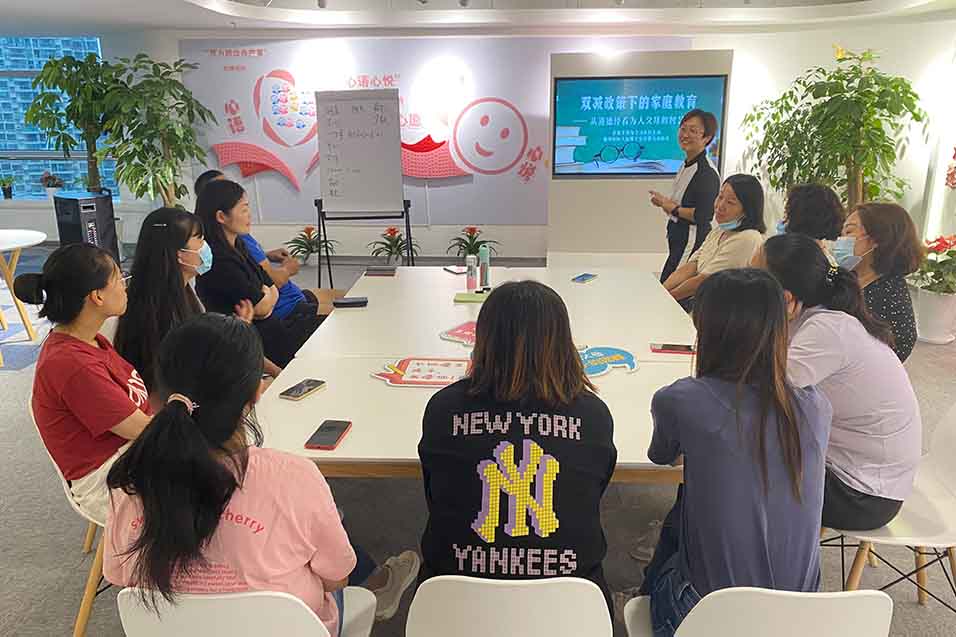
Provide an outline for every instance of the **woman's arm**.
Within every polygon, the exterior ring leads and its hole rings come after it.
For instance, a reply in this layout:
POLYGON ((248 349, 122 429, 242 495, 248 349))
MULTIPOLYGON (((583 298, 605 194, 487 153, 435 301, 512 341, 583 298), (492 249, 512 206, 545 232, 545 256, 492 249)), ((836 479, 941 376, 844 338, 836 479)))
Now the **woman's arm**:
POLYGON ((709 275, 703 273, 699 273, 689 278, 674 288, 669 290, 674 299, 680 301, 691 297, 695 295, 696 291, 703 282, 709 275))
POLYGON ((666 290, 670 291, 679 286, 689 279, 697 274, 697 261, 689 261, 675 270, 663 284, 666 290))
POLYGON ((119 436, 128 440, 133 440, 137 438, 151 421, 151 416, 147 415, 137 408, 132 414, 110 429, 111 432, 119 436))
POLYGON ((260 301, 254 307, 254 316, 258 319, 264 319, 269 317, 272 313, 278 299, 278 290, 275 285, 269 286, 262 285, 262 290, 264 295, 260 301))

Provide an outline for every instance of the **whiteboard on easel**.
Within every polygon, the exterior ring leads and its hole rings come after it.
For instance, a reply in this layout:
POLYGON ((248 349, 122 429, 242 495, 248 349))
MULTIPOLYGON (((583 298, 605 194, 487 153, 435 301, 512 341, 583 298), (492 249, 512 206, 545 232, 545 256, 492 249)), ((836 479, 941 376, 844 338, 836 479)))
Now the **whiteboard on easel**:
POLYGON ((318 118, 318 137, 320 161, 320 187, 323 211, 328 213, 377 214, 402 211, 404 196, 402 178, 399 96, 397 89, 330 91, 316 92, 316 107, 318 118))

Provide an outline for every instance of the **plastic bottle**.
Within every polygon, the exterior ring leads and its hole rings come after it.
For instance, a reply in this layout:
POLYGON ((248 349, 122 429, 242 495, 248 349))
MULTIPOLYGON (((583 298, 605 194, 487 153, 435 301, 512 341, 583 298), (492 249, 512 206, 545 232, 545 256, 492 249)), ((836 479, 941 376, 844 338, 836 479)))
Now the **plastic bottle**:
POLYGON ((479 262, 480 282, 481 289, 490 289, 490 251, 488 245, 482 245, 479 249, 479 254, 478 258, 479 262))
POLYGON ((474 255, 469 255, 465 257, 467 271, 466 274, 466 283, 468 291, 474 291, 478 286, 478 258, 474 255))

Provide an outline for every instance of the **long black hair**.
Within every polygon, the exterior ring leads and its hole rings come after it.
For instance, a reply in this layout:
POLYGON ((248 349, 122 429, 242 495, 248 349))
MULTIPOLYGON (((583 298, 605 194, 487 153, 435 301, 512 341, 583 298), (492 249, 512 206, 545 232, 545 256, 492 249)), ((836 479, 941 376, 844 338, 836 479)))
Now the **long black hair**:
POLYGON ((215 169, 209 169, 200 174, 194 183, 194 193, 197 198, 208 183, 217 180, 225 175, 222 171, 215 169))
POLYGON ((110 489, 119 489, 138 498, 142 505, 143 522, 140 535, 125 552, 135 563, 132 585, 144 588, 144 601, 155 609, 158 593, 172 602, 175 577, 204 564, 202 553, 218 527, 222 515, 236 488, 241 486, 247 468, 249 435, 258 447, 263 441, 250 409, 261 380, 263 353, 260 339, 253 327, 233 317, 209 313, 193 317, 169 331, 160 348, 157 367, 158 397, 164 406, 109 471, 107 482, 110 489), (168 399, 173 392, 189 398, 195 404, 191 411, 182 401, 168 399))
MULTIPOLYGON (((196 213, 201 219, 205 233, 205 239, 213 250, 230 249, 234 248, 227 241, 221 224, 217 218, 217 212, 221 211, 228 216, 245 194, 245 190, 238 183, 227 180, 215 180, 209 182, 200 190, 196 206, 196 213)), ((237 247, 243 242, 236 241, 237 247)))
POLYGON ((738 404, 746 387, 751 387, 757 394, 761 422, 755 429, 754 450, 766 491, 769 487, 766 435, 771 407, 776 415, 776 431, 794 497, 800 502, 803 477, 803 459, 801 443, 800 421, 796 413, 793 389, 786 377, 788 342, 788 321, 783 291, 779 283, 767 272, 752 268, 724 270, 707 278, 698 289, 693 317, 698 339, 696 370, 698 377, 712 377, 735 383, 737 388, 738 404))
POLYGON ((871 335, 890 346, 894 346, 894 337, 890 327, 869 313, 855 272, 832 265, 817 242, 806 235, 789 233, 768 238, 763 248, 768 271, 806 308, 821 306, 846 313, 856 318, 871 335))
POLYGON ((739 232, 751 229, 756 230, 762 234, 766 233, 766 227, 764 219, 764 191, 758 179, 750 174, 735 174, 727 178, 724 183, 732 188, 743 209, 743 218, 740 224, 734 231, 739 232))
POLYGON ((192 288, 185 283, 179 261, 179 251, 185 249, 188 241, 193 237, 203 237, 203 225, 198 217, 184 210, 172 208, 161 208, 152 212, 145 218, 139 234, 128 293, 127 311, 119 320, 114 346, 119 354, 141 372, 147 388, 152 389, 155 383, 154 365, 161 341, 169 330, 189 317, 202 312, 202 308, 192 288))
POLYGON ((84 243, 75 243, 60 247, 49 256, 43 266, 42 274, 28 273, 18 276, 14 282, 14 294, 23 302, 36 305, 43 304, 38 316, 47 318, 55 324, 67 324, 73 322, 83 310, 86 298, 92 291, 105 288, 119 268, 109 252, 93 245, 84 243))

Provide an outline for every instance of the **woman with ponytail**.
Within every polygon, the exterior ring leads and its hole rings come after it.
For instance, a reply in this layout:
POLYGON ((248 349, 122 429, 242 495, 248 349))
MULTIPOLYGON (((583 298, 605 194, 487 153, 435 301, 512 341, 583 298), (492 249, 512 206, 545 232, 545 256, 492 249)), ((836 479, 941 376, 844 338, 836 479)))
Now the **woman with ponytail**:
POLYGON ((855 273, 832 264, 817 243, 808 237, 790 233, 769 239, 755 257, 755 265, 767 268, 784 287, 791 324, 788 370, 789 380, 797 386, 815 385, 827 395, 833 407, 833 421, 827 456, 826 486, 822 519, 824 527, 845 530, 870 530, 881 527, 893 519, 910 493, 921 453, 921 421, 918 403, 907 373, 892 348, 894 341, 890 328, 869 314, 855 273))
POLYGON ((146 388, 137 370, 114 350, 108 339, 99 333, 106 319, 124 314, 127 303, 125 278, 111 255, 103 249, 87 244, 69 244, 54 251, 45 262, 42 273, 19 275, 14 283, 14 294, 25 303, 42 304, 39 316, 48 318, 54 325, 42 348, 36 367, 31 403, 32 411, 44 444, 70 486, 76 505, 94 520, 104 523, 108 505, 107 472, 130 440, 136 438, 149 422, 150 412, 146 388))
POLYGON ((654 637, 671 637, 687 613, 705 594, 728 587, 751 586, 793 591, 817 592, 820 583, 819 530, 824 488, 824 460, 832 410, 826 397, 814 387, 797 387, 786 379, 788 327, 783 291, 770 274, 756 269, 727 269, 708 278, 698 289, 694 321, 699 339, 695 376, 682 379, 656 392, 651 405, 654 429, 648 456, 655 464, 684 464, 684 479, 675 506, 665 520, 658 545, 646 570, 642 593, 650 596, 654 637))
POLYGON ((209 313, 194 316, 168 332, 160 348, 156 367, 157 399, 163 406, 148 427, 113 466, 107 479, 111 492, 104 559, 104 576, 114 584, 143 588, 147 603, 155 608, 159 596, 175 603, 175 593, 204 593, 258 590, 284 591, 300 598, 316 612, 333 636, 338 634, 342 590, 355 569, 383 604, 379 583, 394 583, 389 594, 402 596, 397 584, 408 574, 393 572, 394 559, 368 576, 375 567, 366 556, 357 570, 357 557, 343 528, 329 486, 314 463, 307 458, 259 447, 263 439, 252 411, 262 392, 262 343, 252 326, 236 318, 209 313))

